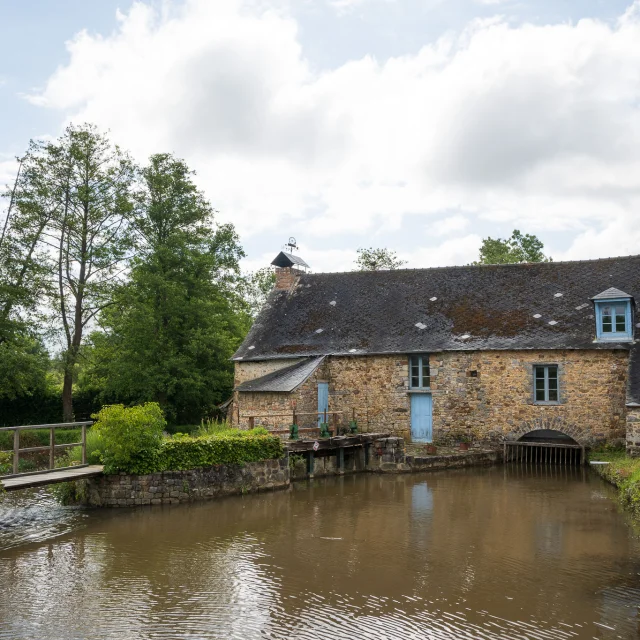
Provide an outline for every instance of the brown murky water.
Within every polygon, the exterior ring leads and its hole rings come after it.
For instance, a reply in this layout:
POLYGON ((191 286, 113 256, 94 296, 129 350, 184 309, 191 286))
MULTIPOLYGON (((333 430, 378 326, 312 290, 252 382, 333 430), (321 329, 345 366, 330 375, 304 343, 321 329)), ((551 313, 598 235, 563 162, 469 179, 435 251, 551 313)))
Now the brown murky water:
POLYGON ((230 638, 363 639, 490 639, 639 638, 640 545, 628 520, 615 503, 612 489, 590 473, 575 469, 529 472, 518 468, 497 468, 394 477, 360 476, 296 484, 291 491, 225 499, 217 502, 117 511, 84 511, 55 506, 45 494, 9 495, 0 506, 0 638, 9 640, 230 638))

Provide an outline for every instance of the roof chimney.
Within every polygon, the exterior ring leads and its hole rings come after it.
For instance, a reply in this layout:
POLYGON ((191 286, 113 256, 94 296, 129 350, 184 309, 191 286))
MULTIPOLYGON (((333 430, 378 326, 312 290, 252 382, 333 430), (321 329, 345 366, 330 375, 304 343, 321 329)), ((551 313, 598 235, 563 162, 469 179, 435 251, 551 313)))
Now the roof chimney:
POLYGON ((293 249, 298 249, 295 238, 291 237, 280 253, 276 257, 271 264, 275 266, 276 280, 275 289, 291 289, 298 277, 304 273, 304 269, 310 268, 308 264, 298 256, 293 255, 293 249))

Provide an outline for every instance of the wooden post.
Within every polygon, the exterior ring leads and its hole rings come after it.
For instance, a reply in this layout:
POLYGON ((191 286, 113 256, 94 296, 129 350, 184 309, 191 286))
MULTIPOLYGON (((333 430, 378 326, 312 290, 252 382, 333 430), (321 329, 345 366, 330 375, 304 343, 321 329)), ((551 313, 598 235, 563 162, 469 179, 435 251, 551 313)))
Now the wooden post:
POLYGON ((82 444, 82 465, 86 464, 86 425, 82 424, 82 436, 81 440, 82 444))
POLYGON ((49 462, 49 469, 54 469, 55 459, 54 455, 55 449, 55 430, 52 426, 50 429, 50 439, 49 462))
POLYGON ((16 474, 18 473, 19 465, 19 452, 20 434, 20 430, 17 428, 14 432, 14 436, 13 459, 13 473, 16 474))
POLYGON ((249 416, 249 429, 254 429, 255 423, 255 417, 251 416, 250 418, 249 416))
POLYGON ((314 453, 313 451, 309 451, 308 458, 308 475, 313 478, 314 472, 314 453))

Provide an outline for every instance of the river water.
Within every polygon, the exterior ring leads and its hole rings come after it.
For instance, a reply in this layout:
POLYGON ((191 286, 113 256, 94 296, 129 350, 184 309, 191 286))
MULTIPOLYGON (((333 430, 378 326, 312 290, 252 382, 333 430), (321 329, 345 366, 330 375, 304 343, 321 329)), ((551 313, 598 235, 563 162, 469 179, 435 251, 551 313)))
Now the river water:
POLYGON ((640 638, 640 543, 628 517, 618 508, 612 488, 584 469, 529 469, 512 466, 396 476, 363 475, 294 484, 290 491, 236 497, 205 503, 121 510, 84 510, 57 506, 45 491, 7 495, 0 505, 0 638, 4 640, 147 639, 401 639, 489 639, 640 638))

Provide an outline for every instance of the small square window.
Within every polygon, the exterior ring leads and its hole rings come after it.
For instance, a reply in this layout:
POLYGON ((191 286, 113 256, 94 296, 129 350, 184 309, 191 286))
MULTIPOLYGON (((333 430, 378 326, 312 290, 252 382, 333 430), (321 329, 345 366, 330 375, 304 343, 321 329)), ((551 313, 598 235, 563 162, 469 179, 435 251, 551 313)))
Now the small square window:
POLYGON ((425 354, 423 355, 414 355, 410 356, 410 388, 415 389, 430 389, 430 375, 429 356, 425 354))
POLYGON ((534 394, 535 402, 540 403, 554 403, 559 401, 559 392, 558 369, 558 365, 536 365, 534 368, 534 394))

